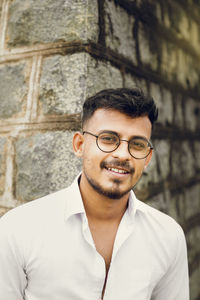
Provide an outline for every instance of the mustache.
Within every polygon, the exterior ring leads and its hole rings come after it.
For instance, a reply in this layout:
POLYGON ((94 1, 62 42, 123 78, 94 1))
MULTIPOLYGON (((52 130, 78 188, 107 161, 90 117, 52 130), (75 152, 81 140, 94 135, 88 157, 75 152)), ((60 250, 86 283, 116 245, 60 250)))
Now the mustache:
POLYGON ((129 172, 130 173, 134 173, 135 171, 136 170, 132 167, 130 165, 127 161, 112 160, 110 161, 103 161, 100 163, 100 167, 103 168, 109 168, 111 167, 115 168, 120 167, 118 168, 123 168, 129 172))

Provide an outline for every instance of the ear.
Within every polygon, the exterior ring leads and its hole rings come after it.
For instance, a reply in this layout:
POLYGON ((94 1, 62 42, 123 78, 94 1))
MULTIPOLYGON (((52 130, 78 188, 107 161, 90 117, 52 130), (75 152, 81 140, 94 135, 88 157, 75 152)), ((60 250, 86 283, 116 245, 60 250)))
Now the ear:
POLYGON ((146 157, 145 161, 144 170, 146 168, 151 160, 153 152, 153 149, 151 149, 151 151, 147 157, 146 157))
POLYGON ((73 137, 73 139, 72 143, 74 152, 77 157, 82 157, 83 151, 84 138, 82 133, 78 132, 76 132, 73 137))

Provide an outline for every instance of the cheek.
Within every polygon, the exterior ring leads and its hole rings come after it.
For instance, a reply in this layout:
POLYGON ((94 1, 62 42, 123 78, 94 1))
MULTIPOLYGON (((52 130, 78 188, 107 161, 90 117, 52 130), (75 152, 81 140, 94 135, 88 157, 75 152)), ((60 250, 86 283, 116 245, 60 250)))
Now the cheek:
POLYGON ((138 160, 135 164, 135 172, 137 175, 137 177, 140 177, 142 174, 145 167, 145 160, 138 160))

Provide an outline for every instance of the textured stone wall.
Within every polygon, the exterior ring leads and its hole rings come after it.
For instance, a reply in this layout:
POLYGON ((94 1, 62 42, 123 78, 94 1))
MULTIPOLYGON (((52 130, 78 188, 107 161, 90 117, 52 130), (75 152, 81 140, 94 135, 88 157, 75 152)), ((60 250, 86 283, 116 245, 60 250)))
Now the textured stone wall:
POLYGON ((191 300, 200 299, 199 279, 200 275, 200 84, 200 2, 195 0, 171 1, 160 0, 156 1, 135 0, 42 0, 1 0, 0 5, 0 178, 0 215, 11 208, 67 186, 81 169, 81 163, 72 153, 71 141, 74 131, 80 129, 80 116, 81 106, 86 96, 91 95, 104 88, 138 86, 155 97, 160 110, 159 120, 152 138, 155 149, 152 162, 135 189, 138 197, 172 216, 183 226, 187 239, 190 274, 191 300))

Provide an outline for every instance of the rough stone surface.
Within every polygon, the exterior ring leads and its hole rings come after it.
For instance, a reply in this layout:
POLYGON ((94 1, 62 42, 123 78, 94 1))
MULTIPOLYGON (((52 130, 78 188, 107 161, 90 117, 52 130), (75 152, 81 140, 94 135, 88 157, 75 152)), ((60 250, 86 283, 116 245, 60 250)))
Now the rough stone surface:
MULTIPOLYGON (((188 201, 185 201, 185 218, 187 219, 193 216, 195 211, 197 213, 199 212, 200 204, 200 187, 199 185, 195 185, 190 188, 185 190, 185 199, 188 201)), ((200 240, 199 238, 199 242, 200 244, 200 240)))
POLYGON ((137 184, 136 187, 137 190, 141 191, 146 188, 148 188, 151 183, 157 183, 159 179, 158 174, 156 159, 156 157, 155 153, 153 153, 151 161, 147 167, 144 171, 144 172, 141 178, 137 184))
POLYGON ((176 221, 180 223, 182 219, 180 218, 183 217, 179 215, 179 210, 177 208, 179 203, 183 201, 183 195, 181 194, 174 194, 169 191, 170 190, 165 189, 164 196, 165 194, 166 211, 166 213, 176 220, 176 221))
POLYGON ((4 1, 0 1, 0 17, 1 19, 2 11, 2 2, 4 1))
POLYGON ((124 9, 120 8, 120 6, 116 6, 113 1, 105 1, 105 9, 106 15, 105 13, 106 35, 106 45, 110 48, 118 53, 123 55, 131 60, 136 63, 136 56, 135 43, 133 35, 134 27, 134 21, 135 23, 134 17, 127 14, 124 9))
POLYGON ((162 140, 157 140, 153 142, 154 146, 154 151, 157 158, 157 165, 159 172, 159 180, 166 180, 170 172, 170 146, 168 141, 162 140))
POLYGON ((57 55, 46 59, 43 64, 42 73, 40 84, 40 100, 42 104, 42 109, 45 114, 54 114, 77 113, 81 111, 83 103, 86 97, 106 88, 122 87, 122 78, 119 70, 111 66, 111 63, 98 62, 87 54, 83 53, 79 53, 66 56, 57 55))
POLYGON ((148 201, 148 205, 149 205, 165 213, 166 213, 167 210, 165 198, 163 193, 161 194, 159 194, 153 197, 148 201))
POLYGON ((159 112, 158 118, 158 122, 164 125, 167 125, 172 124, 173 112, 172 97, 169 90, 167 90, 153 83, 151 83, 150 86, 150 94, 154 99, 158 108, 159 112), (163 104, 164 102, 164 106, 163 104))
POLYGON ((80 40, 83 41, 91 40, 96 41, 98 36, 98 17, 97 0, 78 0, 74 1, 70 0, 61 0, 57 1, 51 0, 15 0, 11 2, 9 13, 9 17, 7 38, 9 47, 16 47, 33 45, 39 43, 48 43, 62 41, 67 41, 67 42, 80 40))
POLYGON ((194 300, 199 299, 196 297, 199 297, 199 284, 200 272, 200 268, 198 267, 192 274, 190 278, 190 296, 191 294, 190 300, 194 300))
POLYGON ((195 155, 195 161, 196 167, 199 171, 200 169, 200 141, 195 141, 194 145, 195 155))
POLYGON ((172 81, 177 80, 183 87, 187 89, 188 87, 189 86, 193 88, 198 85, 199 79, 199 64, 200 63, 196 62, 196 58, 191 55, 190 55, 185 51, 179 48, 178 49, 176 45, 170 43, 168 44, 166 43, 162 45, 162 60, 161 67, 163 74, 165 74, 166 78, 167 78, 172 81))
POLYGON ((194 58, 186 53, 182 50, 179 49, 178 52, 177 63, 177 67, 176 72, 178 81, 186 88, 188 88, 188 84, 192 87, 198 85, 199 81, 199 73, 200 75, 199 68, 199 63, 194 64, 194 58))
POLYGON ((197 128, 198 124, 197 120, 196 113, 198 110, 200 113, 200 103, 192 99, 188 99, 185 104, 185 109, 186 121, 186 125, 187 129, 192 130, 190 131, 195 131, 197 128))
POLYGON ((13 116, 21 111, 23 103, 24 103, 27 92, 27 86, 25 80, 25 64, 21 63, 20 64, 6 65, 1 66, 0 69, 0 118, 8 118, 13 116))
POLYGON ((197 53, 199 53, 200 43, 199 27, 197 23, 193 21, 191 21, 190 24, 190 29, 188 32, 189 35, 189 32, 191 33, 189 39, 188 39, 192 44, 195 49, 196 49, 197 53))
POLYGON ((151 34, 148 31, 148 26, 145 26, 141 23, 139 23, 138 34, 139 50, 141 62, 145 65, 147 65, 153 69, 151 70, 156 70, 158 66, 158 59, 157 55, 158 55, 157 51, 152 51, 152 48, 153 50, 155 46, 153 47, 150 46, 150 38, 151 34))
POLYGON ((178 65, 177 67, 178 61, 178 53, 176 45, 174 45, 170 43, 163 43, 162 46, 162 56, 161 69, 163 73, 168 79, 173 81, 177 76, 177 71, 178 65))
POLYGON ((175 94, 175 96, 174 94, 172 98, 173 106, 173 121, 174 125, 180 128, 183 128, 184 123, 183 110, 182 99, 181 95, 177 94, 175 94))
POLYGON ((88 59, 87 78, 86 76, 87 81, 85 82, 87 82, 86 86, 87 86, 86 96, 91 96, 96 93, 103 89, 112 88, 119 88, 123 86, 123 83, 121 74, 119 70, 111 65, 108 61, 108 63, 99 61, 99 62, 95 61, 94 59, 89 57, 88 59))
POLYGON ((189 249, 188 253, 188 257, 189 265, 193 266, 190 269, 190 293, 191 295, 190 299, 193 300, 199 299, 197 297, 199 294, 199 284, 200 270, 200 266, 199 261, 195 258, 199 255, 200 251, 200 237, 199 233, 200 231, 200 227, 198 226, 196 226, 196 227, 189 231, 186 236, 188 249, 189 249))
POLYGON ((172 147, 172 151, 171 155, 173 159, 172 164, 172 170, 171 170, 174 177, 175 178, 180 181, 184 178, 185 180, 190 178, 191 177, 195 176, 195 163, 194 157, 191 150, 189 142, 183 142, 180 147, 180 143, 181 142, 177 141, 173 143, 172 147))
POLYGON ((87 58, 87 54, 81 53, 64 56, 58 55, 44 59, 40 84, 40 101, 42 102, 42 106, 44 114, 52 114, 75 113, 80 112, 82 102, 84 101, 84 97, 86 88, 86 78, 87 58))
POLYGON ((135 77, 129 74, 126 74, 124 77, 124 87, 128 88, 132 88, 137 87, 142 89, 145 94, 149 93, 148 92, 147 89, 147 85, 145 80, 144 79, 135 77))
POLYGON ((2 137, 0 137, 0 195, 2 195, 4 190, 5 176, 5 150, 6 138, 2 137))
POLYGON ((20 138, 16 143, 16 164, 17 168, 16 183, 16 195, 18 200, 25 201, 29 201, 66 187, 71 183, 73 179, 78 173, 81 167, 81 162, 73 155, 71 143, 73 133, 69 132, 47 132, 43 134, 39 133, 30 137, 20 138))

